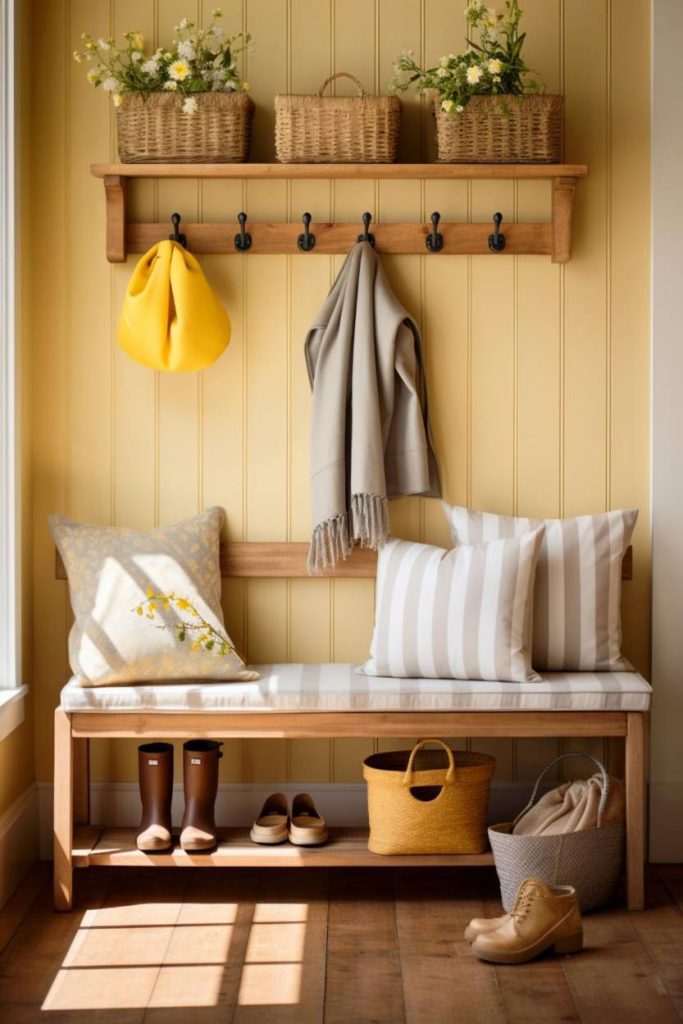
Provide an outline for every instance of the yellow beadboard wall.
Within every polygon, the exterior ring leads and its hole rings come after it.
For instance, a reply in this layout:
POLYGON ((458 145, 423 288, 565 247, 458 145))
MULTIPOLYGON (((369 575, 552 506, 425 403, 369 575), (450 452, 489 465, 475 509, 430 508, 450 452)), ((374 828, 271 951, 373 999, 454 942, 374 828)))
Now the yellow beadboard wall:
MULTIPOLYGON (((115 344, 115 323, 132 265, 110 267, 105 258, 103 185, 89 175, 89 164, 115 157, 113 116, 105 96, 85 84, 84 69, 69 60, 83 30, 104 36, 135 27, 156 43, 167 41, 182 15, 207 19, 214 0, 56 0, 34 4, 34 89, 32 203, 34 507, 33 520, 37 778, 51 778, 52 711, 67 673, 66 642, 69 614, 66 586, 53 580, 53 547, 45 524, 48 512, 59 510, 81 520, 152 528, 218 503, 226 509, 231 539, 305 540, 309 533, 307 464, 309 393, 303 358, 304 334, 342 261, 324 256, 206 256, 202 266, 231 312, 233 343, 218 364, 200 375, 158 375, 126 360, 115 344)), ((563 268, 542 257, 395 257, 385 262, 396 291, 423 327, 435 434, 447 500, 499 512, 555 516, 634 505, 642 509, 635 542, 635 580, 625 586, 626 651, 645 673, 649 658, 649 2, 637 0, 525 0, 528 58, 550 89, 565 93, 567 113, 566 159, 590 164, 590 176, 577 187, 573 260, 563 268)), ((462 46, 465 0, 224 0, 227 28, 249 28, 257 46, 246 71, 257 106, 253 159, 273 159, 273 94, 281 90, 312 92, 331 71, 350 70, 372 89, 385 89, 395 56, 406 47, 428 61, 462 46)), ((221 182, 165 181, 138 183, 131 200, 133 217, 234 220, 240 208, 256 219, 289 220, 309 209, 319 219, 358 220, 366 208, 383 221, 426 220, 434 208, 446 219, 487 220, 499 208, 507 221, 550 217, 547 183, 479 182, 221 182)), ((366 655, 372 622, 373 585, 366 581, 231 581, 224 590, 229 632, 251 660, 360 660, 366 655)), ((222 777, 234 781, 355 781, 372 742, 349 740, 235 742, 226 746, 222 777)), ((528 780, 559 748, 559 743, 499 741, 476 743, 497 756, 501 779, 528 780)), ((405 499, 392 506, 392 530, 405 537, 448 541, 439 503, 405 499)), ((432 126, 426 104, 412 97, 405 101, 401 159, 433 159, 432 126)), ((94 773, 98 779, 135 779, 134 743, 97 744, 94 773)))

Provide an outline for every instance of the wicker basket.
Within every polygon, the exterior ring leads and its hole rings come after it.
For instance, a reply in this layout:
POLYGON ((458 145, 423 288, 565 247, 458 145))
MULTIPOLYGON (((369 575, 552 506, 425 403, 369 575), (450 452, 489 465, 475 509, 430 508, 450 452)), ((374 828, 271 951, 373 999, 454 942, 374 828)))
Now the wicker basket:
POLYGON ((609 778, 603 765, 589 754, 573 752, 561 755, 550 763, 538 778, 529 802, 513 822, 492 826, 488 832, 500 884, 503 907, 509 911, 513 905, 519 885, 526 877, 533 876, 551 885, 574 885, 580 906, 583 911, 591 910, 608 902, 612 897, 621 873, 624 847, 624 824, 619 820, 602 825, 602 818, 609 790, 609 778), (598 768, 602 778, 602 790, 598 813, 598 827, 569 833, 533 836, 512 834, 513 827, 536 801, 540 785, 547 772, 562 759, 577 756, 588 757, 598 768))
POLYGON ((559 95, 529 94, 521 96, 473 96, 462 112, 447 114, 441 109, 439 101, 435 101, 434 108, 436 122, 438 161, 455 163, 552 163, 561 161, 563 133, 563 97, 559 95))
POLYGON ((154 93, 146 98, 140 93, 125 93, 117 110, 118 148, 121 161, 127 163, 147 162, 180 163, 242 162, 248 160, 254 104, 250 97, 244 93, 207 92, 195 95, 197 110, 193 113, 184 113, 182 107, 185 97, 174 93, 154 93))
POLYGON ((495 767, 495 760, 487 755, 457 751, 456 761, 452 750, 440 740, 422 740, 410 751, 385 752, 372 755, 364 761, 364 777, 367 782, 370 829, 369 850, 379 854, 425 854, 482 853, 487 847, 485 824, 491 778, 495 767), (424 750, 427 743, 437 743, 442 750, 424 750))
POLYGON ((395 161, 397 156, 401 106, 399 98, 392 96, 368 96, 359 80, 352 75, 341 72, 329 77, 322 85, 316 95, 276 95, 275 100, 276 125, 275 130, 276 157, 281 162, 337 163, 350 162, 386 163, 395 161), (324 91, 331 82, 342 77, 351 79, 358 88, 359 95, 350 97, 323 96, 324 91))

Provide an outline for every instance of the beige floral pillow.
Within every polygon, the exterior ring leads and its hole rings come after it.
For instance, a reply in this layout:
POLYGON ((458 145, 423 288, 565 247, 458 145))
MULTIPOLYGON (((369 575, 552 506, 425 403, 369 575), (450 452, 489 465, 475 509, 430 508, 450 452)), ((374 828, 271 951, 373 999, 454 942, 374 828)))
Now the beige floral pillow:
POLYGON ((226 631, 222 614, 219 539, 224 514, 221 508, 212 508, 196 517, 146 533, 125 528, 90 526, 54 514, 48 521, 66 569, 75 621, 69 636, 69 655, 72 672, 83 687, 153 681, 204 680, 254 680, 259 674, 246 669, 226 631))

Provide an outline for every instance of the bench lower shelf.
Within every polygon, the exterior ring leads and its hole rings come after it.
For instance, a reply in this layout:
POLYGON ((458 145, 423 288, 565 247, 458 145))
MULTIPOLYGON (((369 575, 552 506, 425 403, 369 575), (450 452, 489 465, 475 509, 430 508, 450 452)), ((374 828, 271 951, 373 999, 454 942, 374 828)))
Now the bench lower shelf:
POLYGON ((397 855, 380 856, 367 849, 368 829, 331 829, 328 842, 320 847, 297 847, 287 843, 276 846, 258 846, 250 841, 247 829, 219 829, 219 843, 215 851, 208 853, 187 854, 176 845, 169 853, 150 854, 137 850, 135 843, 135 829, 100 829, 90 825, 74 828, 73 867, 105 866, 158 867, 382 867, 486 866, 494 864, 492 854, 397 855))

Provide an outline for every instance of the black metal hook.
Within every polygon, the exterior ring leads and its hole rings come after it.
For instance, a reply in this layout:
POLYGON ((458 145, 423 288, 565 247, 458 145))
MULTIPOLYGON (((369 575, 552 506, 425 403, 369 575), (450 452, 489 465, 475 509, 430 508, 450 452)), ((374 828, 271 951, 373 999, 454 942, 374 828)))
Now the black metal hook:
POLYGON ((430 253, 437 253, 443 250, 443 235, 438 230, 438 226, 440 219, 440 213, 435 211, 431 214, 432 230, 426 237, 426 247, 430 253))
POLYGON ((375 241, 375 235, 369 232, 369 228, 372 221, 372 214, 369 212, 365 212, 362 216, 362 218, 364 229, 363 233, 359 234, 357 238, 357 242, 367 242, 374 247, 375 241))
POLYGON ((488 236, 488 246, 491 251, 499 253, 504 251, 506 243, 505 235, 500 230, 500 226, 503 219, 503 215, 499 211, 493 215, 494 228, 494 232, 488 236))
POLYGON ((181 220, 181 215, 177 212, 172 214, 171 219, 173 226, 173 233, 169 235, 169 240, 176 242, 185 248, 187 248, 187 239, 185 234, 179 232, 179 228, 181 220))
POLYGON ((306 211, 301 217, 304 227, 304 232, 298 236, 297 243, 298 248, 305 252, 309 252, 314 249, 316 242, 315 234, 310 232, 311 214, 306 211))
POLYGON ((237 217, 240 227, 240 231, 234 237, 235 249, 239 252, 246 252, 251 248, 252 242, 252 238, 251 234, 245 231, 245 227, 248 215, 244 212, 240 212, 237 217))

